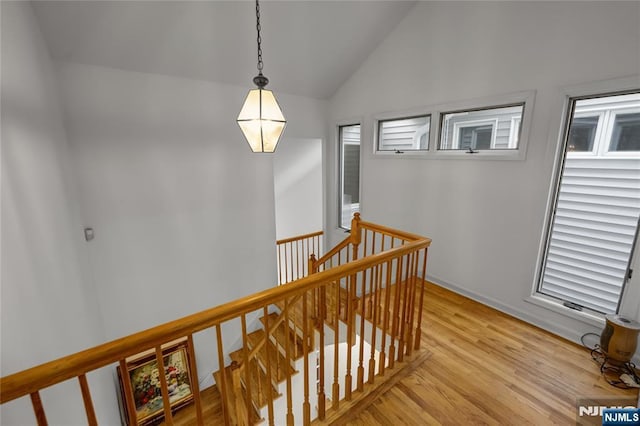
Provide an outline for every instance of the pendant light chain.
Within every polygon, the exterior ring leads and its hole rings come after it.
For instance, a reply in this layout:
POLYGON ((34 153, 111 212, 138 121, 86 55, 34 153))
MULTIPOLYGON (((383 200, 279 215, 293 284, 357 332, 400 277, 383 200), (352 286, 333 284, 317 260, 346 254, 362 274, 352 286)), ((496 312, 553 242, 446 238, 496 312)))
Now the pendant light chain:
POLYGON ((259 0, 256 0, 256 8, 257 26, 256 24, 257 32, 258 59, 257 68, 260 75, 262 75, 263 65, 262 55, 261 42, 262 41, 261 36, 260 12, 259 0))

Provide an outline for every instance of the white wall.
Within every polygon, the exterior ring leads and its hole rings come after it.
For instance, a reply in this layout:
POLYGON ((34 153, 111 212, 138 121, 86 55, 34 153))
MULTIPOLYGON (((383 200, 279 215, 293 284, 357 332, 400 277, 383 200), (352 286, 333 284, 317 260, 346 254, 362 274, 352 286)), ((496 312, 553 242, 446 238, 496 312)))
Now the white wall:
MULTIPOLYGON (((6 375, 101 343, 105 337, 89 272, 83 237, 69 152, 52 64, 29 3, 25 2, 2 2, 2 115, 1 138, 2 142, 1 291, 1 376, 6 375)), ((77 382, 42 391, 43 402, 50 424, 86 424, 77 382), (59 403, 75 397, 74 409, 59 403)), ((108 373, 90 375, 97 413, 103 424, 116 423, 118 418, 113 384, 108 373)), ((4 425, 35 424, 29 398, 3 405, 0 422, 4 425)))
POLYGON ((276 237, 280 239, 317 231, 323 230, 323 195, 322 160, 322 139, 298 139, 284 138, 279 144, 273 158, 275 203, 276 237))
MULTIPOLYGON (((60 63, 58 69, 68 122, 68 134, 78 172, 78 181, 85 223, 95 229, 95 239, 88 244, 92 266, 108 339, 112 339, 224 303, 276 285, 274 180, 272 155, 252 154, 235 121, 249 86, 241 87, 78 64, 60 63)), ((289 122, 285 136, 292 138, 323 138, 325 129, 325 102, 276 94, 289 122)), ((214 334, 195 336, 200 380, 211 381, 210 373, 217 368, 214 334)), ((228 348, 239 335, 231 333, 224 341, 228 348)))
MULTIPOLYGON (((592 329, 587 325, 523 301, 531 293, 542 232, 564 99, 561 87, 570 85, 638 74, 640 61, 640 4, 636 2, 419 2, 388 38, 375 50, 361 67, 330 100, 331 133, 338 121, 364 116, 361 207, 364 219, 433 237, 427 273, 434 279, 480 300, 572 339, 592 329), (526 161, 431 160, 372 156, 373 115, 384 112, 517 92, 536 89, 536 95, 526 161)), ((336 229, 336 145, 333 139, 326 150, 328 169, 327 216, 329 229, 336 229)), ((332 234, 332 244, 344 237, 340 231, 332 234)))

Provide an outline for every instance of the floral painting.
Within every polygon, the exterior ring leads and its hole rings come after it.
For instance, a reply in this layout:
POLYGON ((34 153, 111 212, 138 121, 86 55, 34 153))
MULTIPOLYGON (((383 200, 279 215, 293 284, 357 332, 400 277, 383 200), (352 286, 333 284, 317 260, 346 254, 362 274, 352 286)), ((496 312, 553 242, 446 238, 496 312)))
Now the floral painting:
MULTIPOLYGON (((151 354, 135 362, 131 362, 128 369, 132 393, 135 406, 137 422, 129 423, 138 424, 146 424, 160 418, 164 415, 163 401, 160 376, 155 354, 151 354)), ((172 411, 193 400, 186 343, 163 350, 163 371, 166 379, 172 411)))

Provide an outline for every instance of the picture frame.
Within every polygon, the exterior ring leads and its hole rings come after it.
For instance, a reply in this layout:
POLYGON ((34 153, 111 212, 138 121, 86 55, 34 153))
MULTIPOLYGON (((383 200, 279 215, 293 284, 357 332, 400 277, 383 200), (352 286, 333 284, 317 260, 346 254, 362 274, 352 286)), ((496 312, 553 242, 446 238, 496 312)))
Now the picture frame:
MULTIPOLYGON (((164 418, 164 409, 162 393, 155 350, 152 349, 135 355, 126 359, 126 376, 121 370, 120 366, 117 367, 117 374, 119 379, 123 417, 126 425, 152 425, 161 422, 164 418), (130 383, 128 387, 131 391, 135 409, 135 419, 132 419, 127 406, 125 379, 130 383)), ((190 369, 190 358, 192 353, 187 338, 174 341, 162 346, 163 362, 163 367, 169 393, 169 399, 172 413, 181 408, 193 402, 193 378, 190 369)))

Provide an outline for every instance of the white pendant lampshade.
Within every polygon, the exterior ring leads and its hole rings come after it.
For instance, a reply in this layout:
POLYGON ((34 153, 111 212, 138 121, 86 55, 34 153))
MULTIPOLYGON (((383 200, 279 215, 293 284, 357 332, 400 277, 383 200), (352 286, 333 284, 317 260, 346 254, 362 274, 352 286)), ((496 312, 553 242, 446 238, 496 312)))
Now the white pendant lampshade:
POLYGON ((263 65, 262 59, 260 13, 259 1, 256 0, 256 7, 258 59, 257 67, 258 75, 252 80, 258 88, 249 91, 238 117, 237 121, 243 133, 253 152, 263 152, 270 153, 274 152, 286 125, 286 121, 273 93, 265 88, 269 81, 262 73, 263 65))
POLYGON ((253 152, 265 152, 269 153, 274 152, 285 127, 286 121, 272 91, 260 88, 249 91, 238 117, 237 121, 243 133, 253 152))

